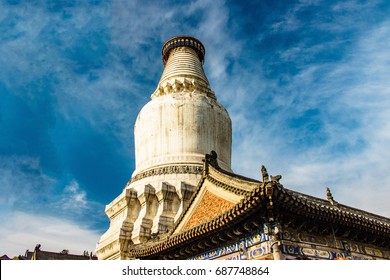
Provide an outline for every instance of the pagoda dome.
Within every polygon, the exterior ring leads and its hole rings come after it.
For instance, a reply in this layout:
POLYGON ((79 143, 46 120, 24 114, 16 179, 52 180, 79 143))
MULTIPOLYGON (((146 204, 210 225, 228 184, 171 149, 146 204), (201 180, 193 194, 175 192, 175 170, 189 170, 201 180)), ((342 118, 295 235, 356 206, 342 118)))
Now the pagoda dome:
POLYGON ((151 99, 142 109, 138 115, 134 128, 136 168, 133 176, 148 170, 173 165, 201 165, 206 154, 213 150, 218 153, 218 163, 222 169, 231 171, 231 152, 232 134, 231 121, 227 111, 217 100, 215 95, 210 86, 203 69, 203 64, 205 56, 205 49, 201 42, 195 38, 184 36, 178 36, 167 41, 162 48, 162 57, 164 69, 156 90, 152 94, 151 99))

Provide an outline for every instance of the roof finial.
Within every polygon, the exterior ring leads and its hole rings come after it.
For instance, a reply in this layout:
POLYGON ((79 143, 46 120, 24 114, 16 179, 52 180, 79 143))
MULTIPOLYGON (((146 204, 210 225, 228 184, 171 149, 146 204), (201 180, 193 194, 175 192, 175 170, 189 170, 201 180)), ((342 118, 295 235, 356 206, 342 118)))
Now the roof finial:
POLYGON ((333 205, 336 203, 333 198, 331 191, 329 187, 327 187, 326 190, 327 198, 329 202, 333 205))
POLYGON ((209 153, 211 154, 206 154, 205 157, 205 162, 206 162, 213 166, 214 168, 219 169, 220 167, 219 168, 217 157, 218 159, 217 153, 213 150, 209 153))
POLYGON ((271 176, 271 181, 274 182, 279 183, 280 179, 281 181, 282 175, 280 175, 272 176, 271 174, 270 178, 271 176))
POLYGON ((267 170, 264 165, 261 166, 262 178, 264 183, 267 182, 269 182, 269 176, 267 170))

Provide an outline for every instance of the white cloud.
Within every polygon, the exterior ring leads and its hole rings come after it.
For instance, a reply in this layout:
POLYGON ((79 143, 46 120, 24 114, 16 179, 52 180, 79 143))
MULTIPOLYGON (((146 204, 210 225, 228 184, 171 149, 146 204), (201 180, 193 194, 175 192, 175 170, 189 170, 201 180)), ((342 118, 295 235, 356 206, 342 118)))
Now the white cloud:
POLYGON ((297 15, 299 12, 311 6, 318 5, 320 1, 318 0, 302 0, 300 1, 299 1, 289 9, 282 19, 272 25, 271 28, 274 31, 291 31, 296 30, 300 28, 305 24, 297 15))
POLYGON ((78 182, 73 180, 73 181, 64 188, 64 192, 63 196, 64 196, 61 200, 62 208, 63 206, 64 210, 78 208, 82 209, 86 209, 88 206, 87 196, 85 191, 81 190, 80 189, 78 182))
POLYGON ((202 13, 202 19, 196 31, 203 43, 207 44, 206 53, 206 61, 207 59, 206 69, 209 69, 208 76, 210 78, 217 78, 222 80, 226 79, 227 57, 229 56, 238 55, 233 51, 239 49, 236 42, 229 37, 228 27, 227 25, 229 18, 229 10, 225 5, 225 1, 208 1, 200 0, 193 3, 191 11, 194 13, 202 13))
POLYGON ((101 203, 89 199, 86 192, 74 178, 67 185, 62 186, 61 178, 53 178, 47 175, 42 169, 39 159, 33 157, 23 156, 0 156, 0 194, 0 207, 8 210, 25 211, 29 211, 34 214, 38 213, 43 214, 50 213, 50 215, 70 219, 84 223, 89 226, 93 226, 105 220, 103 212, 104 207, 101 203))
POLYGON ((48 176, 42 172, 39 159, 34 157, 22 156, 0 156, 0 191, 2 194, 0 198, 0 205, 5 205, 9 207, 20 204, 20 201, 24 203, 43 200, 48 198, 47 195, 52 192, 56 183, 55 179, 48 176))
MULTIPOLYGON (((336 201, 390 217, 390 210, 387 204, 390 192, 386 182, 390 182, 390 149, 390 96, 390 61, 388 49, 390 42, 390 22, 383 22, 367 28, 368 24, 356 20, 354 16, 377 5, 372 1, 364 5, 355 1, 345 1, 329 7, 338 14, 332 22, 318 15, 307 22, 299 14, 307 8, 318 5, 319 1, 302 1, 291 7, 280 21, 252 38, 236 38, 232 23, 239 24, 233 11, 222 1, 197 0, 187 4, 166 5, 162 2, 147 6, 141 1, 114 1, 110 7, 97 7, 88 11, 84 8, 72 9, 72 18, 65 22, 60 19, 62 13, 48 13, 40 7, 31 7, 27 16, 25 6, 14 10, 22 19, 10 35, 20 36, 0 45, 0 64, 8 66, 0 71, 0 78, 9 88, 20 87, 49 73, 56 76, 54 91, 56 112, 69 123, 85 120, 96 131, 113 134, 126 146, 131 142, 133 122, 140 106, 146 102, 157 84, 162 68, 160 57, 160 44, 170 37, 184 32, 200 39, 206 46, 206 73, 218 99, 227 107, 233 122, 233 168, 236 173, 260 179, 260 165, 265 164, 271 174, 282 174, 285 187, 325 198, 325 187, 331 187, 336 201), (266 58, 251 45, 255 37, 265 39, 270 33, 299 32, 300 28, 337 33, 353 29, 352 46, 339 62, 316 63, 316 56, 328 48, 337 50, 343 39, 336 36, 326 43, 302 39, 299 43, 276 53, 284 62, 291 61, 305 67, 297 74, 286 77, 288 85, 280 86, 277 81, 266 78, 263 69, 266 58), (99 78, 91 83, 87 74, 73 74, 72 61, 64 55, 81 33, 87 38, 89 28, 94 26, 92 18, 104 18, 101 23, 108 31, 108 64, 91 72, 99 78), (318 109, 328 139, 319 145, 312 145, 302 151, 293 145, 295 140, 311 136, 309 132, 288 127, 287 121, 312 108, 318 109), (188 24, 186 17, 200 20, 193 26, 188 24), (336 153, 338 144, 343 144, 348 150, 336 153), (354 127, 347 124, 352 121, 357 121, 354 127)), ((0 192, 0 207, 5 207, 2 223, 8 225, 0 230, 1 249, 8 244, 18 245, 18 252, 4 252, 11 254, 20 254, 40 243, 46 250, 91 250, 100 235, 60 218, 17 212, 7 216, 9 209, 24 203, 23 210, 28 206, 54 212, 62 217, 105 219, 104 214, 93 210, 104 207, 92 201, 79 183, 71 177, 63 190, 56 189, 59 178, 53 178, 41 170, 39 158, 19 156, 6 158, 0 156, 0 192), (24 238, 29 242, 19 244, 24 238)), ((4 20, 6 13, 0 13, 0 20, 4 20)), ((1 2, 0 10, 8 11, 1 2)), ((311 32, 303 32, 309 39, 311 32)))
POLYGON ((40 244, 42 245, 41 249, 47 251, 60 252, 64 249, 68 249, 70 254, 82 254, 84 250, 94 252, 96 244, 101 234, 100 232, 94 231, 73 222, 49 216, 31 214, 20 212, 12 212, 8 213, 3 213, 0 219, 2 226, 0 229, 0 255, 6 254, 11 257, 20 255, 24 255, 27 249, 34 250, 35 245, 40 244))
MULTIPOLYGON (((390 197, 390 172, 390 149, 390 126, 388 122, 390 118, 390 81, 387 76, 390 71, 390 54, 386 46, 390 45, 390 22, 386 21, 372 26, 369 30, 361 30, 360 35, 347 54, 340 62, 330 64, 312 63, 292 79, 286 88, 273 88, 276 92, 286 90, 290 95, 279 95, 273 98, 268 106, 288 109, 272 115, 263 116, 269 120, 268 126, 264 126, 261 119, 253 119, 244 114, 240 114, 240 128, 252 132, 248 135, 241 134, 233 149, 233 161, 236 171, 252 177, 260 177, 259 166, 264 163, 272 174, 282 174, 285 187, 325 198, 325 187, 331 187, 336 200, 342 203, 386 216, 390 216, 388 201, 390 197), (290 139, 295 140, 305 132, 284 126, 285 121, 295 117, 299 113, 312 108, 319 109, 327 138, 324 143, 309 146, 302 151, 288 144, 290 139), (340 144, 343 150, 337 150, 340 144)), ((234 112, 232 119, 236 117, 234 112)))

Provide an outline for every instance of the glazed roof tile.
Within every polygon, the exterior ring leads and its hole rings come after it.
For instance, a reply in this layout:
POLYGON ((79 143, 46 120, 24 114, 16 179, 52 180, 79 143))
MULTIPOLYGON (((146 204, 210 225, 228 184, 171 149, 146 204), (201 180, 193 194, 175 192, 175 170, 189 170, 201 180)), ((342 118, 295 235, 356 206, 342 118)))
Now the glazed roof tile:
MULTIPOLYGON (((327 200, 321 199, 284 188, 280 183, 274 181, 262 183, 253 179, 247 180, 241 176, 231 174, 206 163, 204 175, 200 181, 198 187, 198 191, 208 175, 214 172, 218 172, 227 178, 231 178, 233 184, 225 188, 229 190, 241 190, 234 178, 241 180, 241 183, 257 184, 252 191, 246 191, 243 199, 229 210, 219 215, 211 220, 196 226, 183 232, 172 235, 168 235, 162 240, 149 242, 135 246, 130 250, 133 257, 143 257, 160 253, 171 249, 191 240, 192 241, 198 240, 216 231, 223 230, 233 226, 237 224, 248 216, 256 211, 264 211, 271 198, 273 207, 288 209, 293 212, 299 215, 303 212, 311 215, 312 219, 319 217, 323 217, 336 223, 345 224, 352 224, 359 225, 359 228, 369 230, 373 233, 384 236, 390 240, 390 219, 361 210, 337 203, 333 205, 327 200)), ((217 181, 221 186, 225 186, 225 182, 217 181)))

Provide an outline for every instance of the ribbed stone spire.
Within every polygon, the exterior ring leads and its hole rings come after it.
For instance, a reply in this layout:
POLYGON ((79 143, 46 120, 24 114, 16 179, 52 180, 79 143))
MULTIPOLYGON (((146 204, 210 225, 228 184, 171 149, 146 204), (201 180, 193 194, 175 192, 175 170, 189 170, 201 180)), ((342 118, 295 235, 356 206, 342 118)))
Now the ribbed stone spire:
POLYGON ((164 45, 162 49, 162 56, 163 64, 165 65, 167 61, 171 51, 172 50, 178 47, 185 46, 191 48, 196 52, 198 57, 202 64, 203 64, 205 55, 205 49, 203 45, 200 41, 195 38, 187 36, 177 36, 168 40, 164 45))
POLYGON ((210 86, 203 69, 202 65, 204 61, 205 51, 204 47, 201 42, 194 38, 185 36, 180 36, 169 39, 164 45, 162 49, 162 59, 165 66, 156 91, 153 93, 152 98, 177 91, 181 91, 191 92, 195 91, 206 94, 211 97, 215 98, 215 94, 211 91, 210 86))

